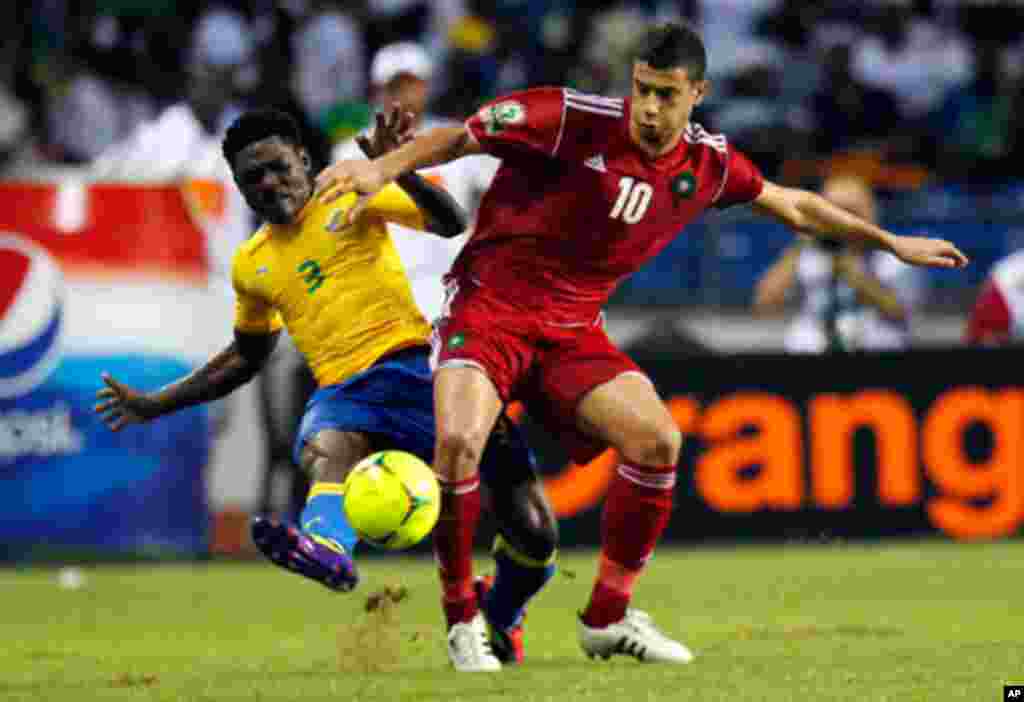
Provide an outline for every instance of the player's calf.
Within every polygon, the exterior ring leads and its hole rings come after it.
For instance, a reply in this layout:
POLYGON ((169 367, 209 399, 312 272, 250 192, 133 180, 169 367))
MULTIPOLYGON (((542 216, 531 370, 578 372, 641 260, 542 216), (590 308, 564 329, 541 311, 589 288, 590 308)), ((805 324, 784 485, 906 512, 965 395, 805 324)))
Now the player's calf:
POLYGON ((491 511, 498 523, 498 529, 505 543, 528 561, 545 564, 552 562, 558 546, 558 522, 546 498, 541 481, 532 475, 525 479, 515 477, 509 478, 508 474, 496 475, 489 474, 484 478, 491 497, 491 511))
POLYGON ((252 526, 253 540, 268 559, 282 567, 319 582, 332 590, 349 592, 359 581, 352 555, 359 538, 345 514, 343 481, 353 465, 371 451, 370 441, 363 433, 324 429, 310 437, 298 439, 300 466, 314 479, 297 527, 262 518, 255 519, 252 526))
POLYGON ((583 613, 583 621, 588 627, 601 628, 622 620, 626 614, 638 579, 670 517, 676 477, 674 466, 664 466, 659 469, 649 466, 640 467, 622 464, 618 469, 606 496, 602 517, 601 536, 602 545, 598 571, 587 607, 583 613))
POLYGON ((496 568, 495 578, 476 581, 478 601, 490 628, 492 646, 502 662, 521 662, 523 657, 522 624, 527 604, 554 575, 558 540, 557 522, 544 494, 541 482, 533 474, 510 471, 494 471, 487 475, 492 505, 499 527, 493 550, 496 568))

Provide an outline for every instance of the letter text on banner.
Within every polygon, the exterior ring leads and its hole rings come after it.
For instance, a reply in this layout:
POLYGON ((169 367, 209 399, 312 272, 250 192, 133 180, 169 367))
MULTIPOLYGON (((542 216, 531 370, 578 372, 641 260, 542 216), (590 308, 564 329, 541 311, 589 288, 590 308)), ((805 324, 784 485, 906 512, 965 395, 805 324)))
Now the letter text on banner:
POLYGON ((921 498, 921 485, 917 457, 917 430, 913 409, 904 397, 890 390, 866 390, 852 395, 826 394, 816 396, 810 401, 809 439, 811 446, 810 458, 812 489, 815 504, 830 509, 844 509, 852 504, 855 481, 854 447, 853 442, 855 431, 862 427, 870 429, 875 437, 878 500, 885 505, 912 505, 921 498))
POLYGON ((783 397, 763 393, 737 393, 714 402, 705 412, 700 423, 701 434, 711 445, 697 461, 695 478, 698 491, 709 505, 720 511, 737 512, 750 512, 765 508, 796 509, 801 506, 804 490, 802 459, 801 417, 797 409, 783 397), (756 473, 751 477, 744 477, 742 471, 756 467, 756 473), (754 435, 740 434, 746 427, 754 427, 754 435))
POLYGON ((1024 391, 1017 389, 991 391, 983 388, 971 387, 951 390, 936 398, 924 422, 922 433, 922 452, 927 475, 943 495, 929 501, 927 509, 930 520, 949 535, 965 539, 1001 537, 1013 534, 1024 520, 1024 488, 1022 478, 1024 463, 1024 391), (991 452, 986 461, 972 462, 965 452, 965 432, 974 423, 982 423, 991 431, 994 440, 991 452), (976 503, 980 500, 986 500, 984 506, 976 503))

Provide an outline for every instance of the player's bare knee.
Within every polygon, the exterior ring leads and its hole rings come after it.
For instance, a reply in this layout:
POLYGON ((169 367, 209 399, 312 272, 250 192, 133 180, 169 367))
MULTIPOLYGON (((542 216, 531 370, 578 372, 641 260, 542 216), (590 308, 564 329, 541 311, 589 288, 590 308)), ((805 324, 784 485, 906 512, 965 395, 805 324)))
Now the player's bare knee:
POLYGON ((311 442, 307 442, 302 449, 300 457, 300 468, 311 478, 315 480, 320 480, 319 474, 321 468, 320 464, 324 462, 324 456, 313 446, 311 442))
POLYGON ((347 476, 353 466, 370 452, 369 442, 362 434, 332 431, 320 433, 305 443, 301 455, 302 468, 315 480, 329 482, 342 482, 347 476))
POLYGON ((675 425, 670 426, 651 427, 649 431, 642 432, 631 438, 621 450, 626 460, 639 465, 662 466, 674 466, 678 462, 683 440, 681 431, 675 425))
POLYGON ((482 456, 487 437, 481 433, 470 430, 462 430, 439 428, 437 438, 435 468, 440 473, 439 477, 449 480, 466 478, 475 474, 482 456))
POLYGON ((343 464, 336 459, 332 459, 330 455, 318 452, 315 447, 308 445, 303 449, 301 467, 314 481, 335 482, 342 482, 351 466, 343 464))

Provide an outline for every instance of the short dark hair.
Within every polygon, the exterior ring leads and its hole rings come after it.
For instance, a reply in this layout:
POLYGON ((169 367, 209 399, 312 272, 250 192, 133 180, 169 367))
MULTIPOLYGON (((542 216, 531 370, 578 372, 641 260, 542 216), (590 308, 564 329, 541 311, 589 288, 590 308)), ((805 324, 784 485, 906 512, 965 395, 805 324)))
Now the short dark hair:
POLYGON ((698 32, 687 24, 679 23, 668 23, 655 26, 648 30, 640 37, 633 54, 633 61, 646 63, 656 70, 680 68, 685 69, 690 80, 696 81, 704 79, 707 66, 707 56, 704 44, 698 32))
POLYGON ((273 136, 279 137, 283 141, 298 147, 303 146, 300 128, 296 120, 290 114, 274 109, 260 109, 246 112, 236 119, 227 130, 222 145, 223 154, 229 165, 233 168, 235 158, 239 152, 251 144, 273 136))

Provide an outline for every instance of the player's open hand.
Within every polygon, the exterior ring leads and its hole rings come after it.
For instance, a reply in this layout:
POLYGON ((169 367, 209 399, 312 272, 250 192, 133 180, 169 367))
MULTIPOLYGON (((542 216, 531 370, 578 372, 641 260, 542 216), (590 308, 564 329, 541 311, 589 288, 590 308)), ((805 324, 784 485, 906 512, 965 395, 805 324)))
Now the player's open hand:
POLYGON ((912 265, 948 268, 961 268, 967 265, 968 259, 958 248, 949 241, 925 237, 905 236, 894 236, 892 243, 892 252, 903 261, 912 265))
POLYGON ((413 112, 403 111, 398 103, 394 103, 387 113, 379 112, 376 116, 376 125, 371 139, 361 135, 357 137, 356 141, 363 153, 369 158, 376 158, 385 154, 412 140, 414 136, 412 128, 414 117, 413 112))
POLYGON ((374 160, 343 160, 329 166, 319 173, 316 179, 316 196, 322 204, 328 204, 338 199, 349 192, 355 192, 361 195, 370 195, 377 192, 387 184, 379 167, 374 160))
POLYGON ((96 395, 98 402, 94 407, 94 411, 98 414, 111 430, 116 432, 126 426, 145 422, 159 415, 157 404, 150 396, 139 392, 117 381, 107 373, 103 373, 101 377, 106 387, 99 390, 96 395))

